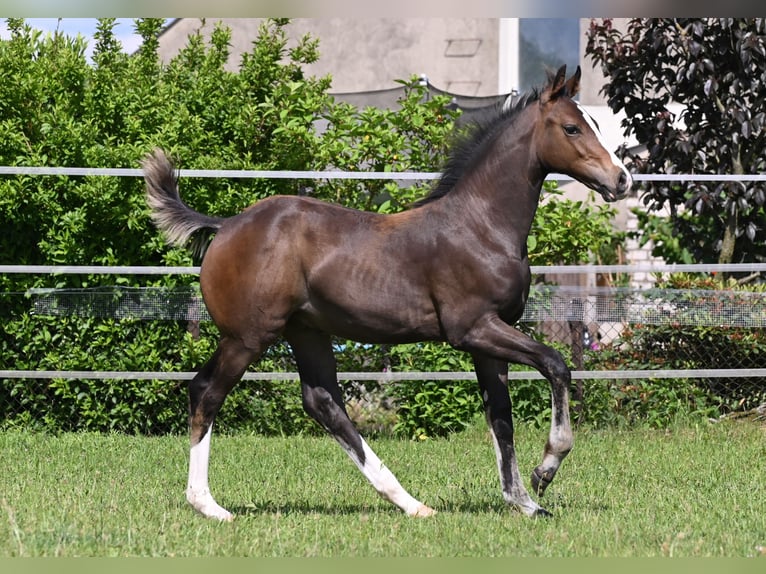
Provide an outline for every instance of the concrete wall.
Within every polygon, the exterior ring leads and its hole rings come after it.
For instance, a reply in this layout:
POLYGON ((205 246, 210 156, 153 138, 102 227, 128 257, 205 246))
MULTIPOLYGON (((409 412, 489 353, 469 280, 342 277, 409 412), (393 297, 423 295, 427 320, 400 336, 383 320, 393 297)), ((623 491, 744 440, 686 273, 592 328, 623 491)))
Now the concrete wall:
MULTIPOLYGON (((606 81, 606 79, 598 68, 594 68, 591 60, 585 58, 585 49, 587 42, 586 36, 590 23, 590 19, 584 18, 580 20, 581 39, 580 48, 580 58, 583 74, 580 97, 580 102, 586 105, 592 105, 605 106, 604 97, 598 93, 606 81)), ((612 24, 615 29, 624 30, 627 28, 628 18, 614 18, 612 24)))
MULTIPOLYGON (((340 93, 379 90, 397 87, 396 79, 408 79, 414 75, 426 74, 433 85, 440 89, 463 95, 484 96, 497 94, 498 81, 498 19, 484 18, 415 18, 351 19, 333 18, 303 19, 297 18, 286 28, 292 45, 307 33, 319 39, 320 60, 304 68, 308 74, 319 76, 330 74, 333 79, 331 93, 340 93)), ((241 53, 249 51, 262 19, 206 19, 204 26, 199 19, 189 18, 176 20, 160 38, 160 56, 167 61, 184 45, 189 34, 200 28, 207 38, 217 21, 221 21, 232 30, 232 55, 228 68, 237 70, 241 53)))

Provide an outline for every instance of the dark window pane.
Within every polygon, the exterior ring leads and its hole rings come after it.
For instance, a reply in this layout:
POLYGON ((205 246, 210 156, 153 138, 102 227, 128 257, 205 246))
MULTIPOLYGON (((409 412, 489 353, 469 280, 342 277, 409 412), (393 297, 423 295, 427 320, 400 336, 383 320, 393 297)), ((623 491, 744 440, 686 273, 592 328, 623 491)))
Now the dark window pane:
POLYGON ((556 71, 561 65, 566 64, 569 73, 574 70, 579 63, 579 19, 539 18, 530 19, 522 18, 519 22, 519 88, 522 93, 534 88, 543 85, 547 79, 545 69, 556 71))

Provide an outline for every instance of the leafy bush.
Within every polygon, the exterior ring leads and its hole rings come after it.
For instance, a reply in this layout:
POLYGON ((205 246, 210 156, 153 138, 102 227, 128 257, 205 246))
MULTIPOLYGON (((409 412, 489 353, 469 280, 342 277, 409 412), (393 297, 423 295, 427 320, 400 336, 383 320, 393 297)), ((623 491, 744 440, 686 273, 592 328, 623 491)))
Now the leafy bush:
MULTIPOLYGON (((113 31, 114 19, 99 19, 92 65, 86 61, 84 41, 57 34, 44 38, 19 19, 8 19, 9 40, 0 40, 0 165, 95 167, 134 167, 152 147, 162 146, 187 169, 249 169, 439 171, 457 115, 446 97, 423 98, 425 89, 417 81, 401 80, 407 88, 397 110, 357 109, 334 101, 327 93, 331 78, 308 77, 302 68, 318 58, 318 43, 308 36, 288 50, 285 19, 266 20, 236 73, 223 67, 229 56, 230 30, 218 25, 206 44, 200 32, 190 35, 187 46, 165 66, 156 54, 162 19, 137 19, 136 28, 144 44, 135 56, 124 55, 113 31), (328 127, 320 134, 316 127, 320 122, 328 127)), ((194 262, 185 250, 167 247, 147 216, 142 181, 137 178, 19 175, 0 179, 0 215, 7 229, 0 239, 0 256, 7 264, 189 265, 194 262)), ((0 275, 0 348, 3 368, 38 370, 155 371, 195 371, 211 354, 218 336, 212 325, 203 324, 196 339, 184 323, 35 315, 23 294, 36 287, 191 286, 197 278, 91 275, 46 276, 0 275)), ((48 430, 113 430, 146 433, 186 431, 186 383, 173 381, 4 379, 0 381, 0 415, 4 426, 27 425, 48 430)), ((186 178, 181 182, 184 200, 201 211, 226 216, 274 193, 305 193, 352 207, 388 213, 402 210, 426 192, 424 184, 403 188, 393 182, 257 180, 186 178)), ((569 202, 549 193, 533 225, 529 251, 533 264, 585 261, 608 243, 610 210, 569 202)), ((440 434, 458 429, 481 409, 475 382, 400 384, 379 400, 400 404, 399 430, 405 435, 440 434)), ((300 393, 295 383, 242 383, 228 398, 217 425, 222 429, 272 433, 315 432, 300 408, 300 393)), ((443 345, 405 346, 397 350, 338 341, 338 359, 341 370, 399 368, 471 370, 469 358, 443 345)), ((546 384, 512 385, 519 417, 537 417, 548 404, 546 384)), ((285 347, 277 347, 255 367, 261 370, 295 370, 285 347)), ((375 389, 375 382, 345 385, 348 397, 361 399, 375 389)))
MULTIPOLYGON (((482 406, 476 381, 452 381, 426 380, 424 381, 404 381, 393 383, 390 392, 397 408, 397 419, 394 429, 394 433, 413 438, 422 439, 430 437, 441 436, 464 429, 482 410, 482 406)), ((454 350, 446 344, 426 342, 398 346, 391 348, 391 365, 395 371, 471 371, 473 367, 471 357, 463 352, 454 350)))
POLYGON ((617 262, 615 256, 625 239, 625 233, 614 229, 612 222, 616 213, 615 207, 609 205, 570 200, 562 197, 562 192, 554 182, 546 182, 542 201, 539 206, 527 241, 531 265, 543 265, 576 264, 593 262, 606 263, 617 262))
MULTIPOLYGON (((594 427, 624 427, 647 426, 653 428, 666 428, 680 421, 703 420, 718 414, 718 399, 690 379, 657 378, 657 379, 623 380, 606 381, 602 380, 586 381, 583 397, 583 416, 579 421, 594 427)), ((621 363, 620 368, 630 369, 639 367, 626 363, 621 363)))
MULTIPOLYGON (((629 154, 634 171, 641 173, 686 173, 739 174, 762 173, 766 165, 763 149, 766 144, 766 38, 763 18, 631 18, 620 31, 610 19, 593 19, 586 35, 585 53, 608 79, 601 90, 614 113, 625 112, 622 124, 626 136, 634 136, 646 152, 629 154), (684 108, 679 117, 671 111, 671 102, 676 102, 684 108)), ((741 262, 762 260, 766 253, 763 221, 766 214, 766 187, 757 181, 702 182, 647 181, 643 185, 642 201, 649 212, 668 211, 671 233, 663 235, 669 240, 656 251, 667 257, 678 256, 670 262, 682 262, 688 254, 697 262, 741 262)), ((655 231, 661 225, 652 217, 648 219, 655 231)))
MULTIPOLYGON (((50 431, 93 430, 116 430, 147 433, 176 432, 186 428, 186 395, 184 382, 169 381, 59 379, 5 379, 0 387, 0 417, 3 426, 16 426, 26 422, 37 428, 50 431)), ((7 336, 19 338, 19 348, 5 340, 0 343, 4 355, 15 357, 15 368, 23 370, 92 370, 88 365, 99 365, 97 370, 120 371, 176 371, 183 366, 181 343, 194 344, 175 323, 158 323, 149 328, 144 322, 132 321, 99 320, 88 318, 35 317, 26 314, 4 326, 7 336), (167 346, 172 341, 176 341, 175 347, 167 346)))

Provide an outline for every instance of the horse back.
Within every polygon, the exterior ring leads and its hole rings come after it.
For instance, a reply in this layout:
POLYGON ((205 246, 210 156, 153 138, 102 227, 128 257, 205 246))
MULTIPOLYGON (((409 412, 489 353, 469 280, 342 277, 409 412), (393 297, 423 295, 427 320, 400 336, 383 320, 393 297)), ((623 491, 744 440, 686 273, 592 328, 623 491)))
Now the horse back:
POLYGON ((202 291, 209 312, 222 332, 237 333, 247 329, 271 331, 278 335, 291 320, 348 338, 384 342, 438 338, 440 331, 430 292, 428 241, 417 241, 413 232, 420 227, 411 220, 416 211, 391 216, 355 210, 309 198, 293 196, 275 196, 260 201, 224 223, 210 245, 203 261, 200 276, 202 291))

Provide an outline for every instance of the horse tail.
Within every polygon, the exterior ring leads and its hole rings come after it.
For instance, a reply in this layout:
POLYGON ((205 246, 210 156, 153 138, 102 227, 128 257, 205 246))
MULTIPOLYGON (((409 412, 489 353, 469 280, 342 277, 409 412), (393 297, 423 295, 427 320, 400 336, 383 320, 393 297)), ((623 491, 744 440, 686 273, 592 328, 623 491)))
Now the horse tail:
POLYGON ((187 246, 198 261, 202 258, 213 236, 226 219, 202 214, 189 207, 181 200, 178 189, 178 171, 169 160, 161 149, 156 149, 141 162, 146 184, 146 200, 150 210, 150 215, 156 227, 163 232, 168 243, 177 246, 187 246))

